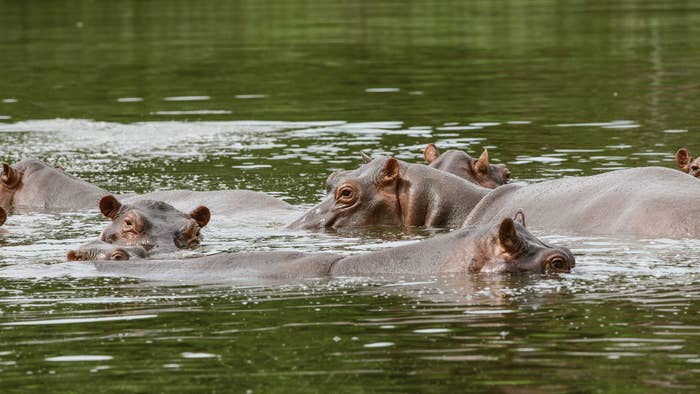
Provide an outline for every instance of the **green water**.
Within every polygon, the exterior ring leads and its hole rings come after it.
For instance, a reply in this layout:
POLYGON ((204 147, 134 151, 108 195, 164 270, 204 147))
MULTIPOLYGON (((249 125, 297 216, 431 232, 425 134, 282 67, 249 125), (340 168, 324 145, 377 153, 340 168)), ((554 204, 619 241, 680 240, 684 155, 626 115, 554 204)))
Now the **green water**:
MULTIPOLYGON (((285 1, 69 1, 29 2, 1 0, 0 13, 0 160, 11 162, 34 156, 117 193, 174 188, 205 190, 240 188, 269 192, 297 205, 318 202, 330 170, 356 168, 360 150, 373 154, 389 153, 417 163, 427 142, 463 149, 476 156, 486 146, 493 161, 507 164, 517 181, 531 181, 648 165, 675 166, 673 153, 682 145, 697 153, 700 45, 700 5, 693 2, 607 1, 285 1)), ((696 265, 700 257, 698 240, 625 240, 538 233, 549 242, 571 247, 578 259, 573 273, 556 277, 501 277, 487 276, 345 280, 246 287, 236 285, 198 286, 105 278, 62 263, 67 249, 96 236, 105 223, 96 213, 11 215, 0 235, 0 384, 3 392, 479 392, 518 393, 605 392, 635 393, 697 392, 700 379, 700 277, 696 265)), ((261 224, 214 222, 206 228, 204 246, 197 252, 281 249, 356 253, 432 235, 424 231, 334 235, 293 232, 261 224)))

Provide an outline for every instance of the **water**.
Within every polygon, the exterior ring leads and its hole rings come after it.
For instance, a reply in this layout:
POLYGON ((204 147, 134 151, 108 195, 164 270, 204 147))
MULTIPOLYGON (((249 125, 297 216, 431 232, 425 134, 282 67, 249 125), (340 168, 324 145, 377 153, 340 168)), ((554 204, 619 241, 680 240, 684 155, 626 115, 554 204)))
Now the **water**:
MULTIPOLYGON (((699 60, 700 6, 691 2, 517 1, 466 2, 237 2, 127 1, 116 3, 73 1, 39 3, 0 1, 0 159, 10 162, 34 156, 117 193, 176 188, 203 190, 242 188, 268 192, 304 208, 319 200, 331 170, 356 168, 361 151, 419 162, 426 142, 479 154, 486 146, 493 162, 507 163, 516 181, 529 182, 648 165, 675 167, 673 155, 681 145, 696 154, 698 91, 695 70, 699 60)), ((355 278, 297 283, 197 285, 99 277, 90 267, 63 263, 66 250, 97 235, 105 222, 96 211, 76 213, 11 216, 0 235, 0 381, 6 392, 189 392, 416 392, 455 391, 521 393, 600 392, 697 392, 700 379, 700 275, 696 267, 700 252, 698 240, 636 240, 537 233, 550 242, 570 247, 578 257, 573 273, 554 277, 476 275, 460 277, 355 278)), ((267 223, 219 220, 206 228, 203 248, 181 256, 218 252, 282 249, 360 253, 433 235, 428 231, 351 232, 339 235, 292 232, 267 223)))

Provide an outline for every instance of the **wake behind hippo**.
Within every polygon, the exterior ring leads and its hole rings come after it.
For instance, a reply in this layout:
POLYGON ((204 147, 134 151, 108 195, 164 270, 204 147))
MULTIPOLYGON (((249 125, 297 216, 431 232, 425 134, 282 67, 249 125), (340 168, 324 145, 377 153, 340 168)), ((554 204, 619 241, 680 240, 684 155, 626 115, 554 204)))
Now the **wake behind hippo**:
POLYGON ((476 205, 464 224, 477 225, 488 223, 495 217, 511 215, 519 209, 525 210, 531 218, 529 225, 550 232, 559 232, 597 236, 629 236, 655 238, 700 238, 700 205, 693 203, 700 194, 700 182, 678 171, 659 167, 643 167, 613 171, 593 176, 557 179, 529 185, 505 185, 495 189, 476 205))
POLYGON ((308 210, 303 216, 291 224, 290 228, 317 230, 372 226, 396 226, 407 227, 420 226, 456 228, 460 226, 471 210, 490 190, 471 183, 451 174, 418 164, 411 164, 388 157, 377 157, 355 170, 337 172, 330 175, 326 182, 327 196, 322 202, 308 210))
POLYGON ((507 218, 497 224, 463 229, 408 245, 347 257, 330 253, 272 252, 226 253, 174 261, 152 260, 92 262, 100 273, 109 275, 158 280, 170 280, 198 282, 218 282, 238 280, 292 279, 416 274, 421 275, 433 275, 453 273, 520 273, 524 272, 545 273, 569 272, 575 266, 575 259, 571 251, 566 248, 549 245, 534 237, 525 227, 522 215, 518 215, 515 220, 507 218))

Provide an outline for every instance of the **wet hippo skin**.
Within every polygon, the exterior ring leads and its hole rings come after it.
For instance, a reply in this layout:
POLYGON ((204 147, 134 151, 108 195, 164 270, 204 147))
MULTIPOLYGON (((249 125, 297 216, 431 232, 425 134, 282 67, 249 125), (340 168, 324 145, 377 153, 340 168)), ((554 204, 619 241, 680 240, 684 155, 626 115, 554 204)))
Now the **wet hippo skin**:
POLYGON ((463 151, 457 150, 449 150, 441 154, 435 144, 428 144, 424 151, 424 158, 428 162, 430 167, 446 172, 450 173, 468 181, 489 188, 494 188, 507 183, 511 174, 505 164, 490 164, 487 150, 485 149, 478 159, 474 159, 470 155, 463 151))
POLYGON ((62 169, 49 166, 39 160, 27 159, 10 166, 7 162, 2 164, 2 173, 0 177, 0 207, 4 208, 8 213, 25 213, 37 211, 74 211, 84 209, 94 209, 101 197, 108 193, 107 191, 69 174, 62 169))
POLYGON ((176 261, 148 260, 122 262, 102 261, 93 263, 99 272, 109 275, 123 276, 157 280, 202 281, 218 282, 235 279, 287 279, 408 274, 472 273, 569 272, 575 264, 574 255, 567 249, 546 244, 532 235, 516 217, 516 221, 508 218, 496 224, 458 230, 412 244, 348 257, 329 253, 275 252, 225 253, 176 261))
POLYGON ((405 227, 420 226, 456 228, 460 226, 471 210, 490 190, 464 180, 454 175, 419 164, 411 164, 389 157, 377 157, 365 163, 355 170, 337 172, 330 175, 327 180, 327 196, 323 201, 309 210, 288 227, 312 230, 323 230, 381 225, 405 227))
POLYGON ((564 178, 524 186, 514 184, 501 186, 482 199, 465 221, 464 225, 477 225, 488 223, 495 217, 509 216, 521 208, 528 213, 530 226, 552 233, 568 233, 572 234, 647 237, 700 238, 700 206, 691 202, 700 194, 700 182, 676 170, 658 167, 641 167, 614 171, 593 176, 564 178))

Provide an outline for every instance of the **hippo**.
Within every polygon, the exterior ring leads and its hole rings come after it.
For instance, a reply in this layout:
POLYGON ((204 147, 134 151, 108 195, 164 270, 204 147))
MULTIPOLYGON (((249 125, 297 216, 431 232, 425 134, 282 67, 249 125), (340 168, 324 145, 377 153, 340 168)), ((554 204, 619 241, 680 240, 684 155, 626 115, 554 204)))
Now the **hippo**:
POLYGON ((533 236, 516 215, 516 219, 506 218, 495 224, 460 229, 411 244, 368 253, 346 256, 329 253, 309 253, 289 251, 271 251, 240 253, 225 253, 180 260, 149 260, 129 262, 97 261, 92 263, 99 272, 109 275, 141 278, 155 280, 165 280, 217 282, 236 280, 292 279, 394 275, 431 275, 469 273, 567 273, 575 266, 575 258, 569 249, 550 245, 533 236))
POLYGON ((147 254, 146 250, 140 246, 116 246, 113 244, 98 240, 93 241, 81 246, 77 249, 68 251, 66 256, 68 261, 82 261, 105 260, 115 260, 119 261, 128 260, 134 258, 146 258, 147 254))
POLYGON ((449 150, 441 155, 435 144, 432 143, 427 145, 424 151, 424 157, 430 167, 453 174, 468 181, 484 187, 492 189, 504 184, 508 183, 511 173, 504 164, 490 164, 487 148, 485 148, 479 159, 475 159, 465 152, 457 150, 449 150))
POLYGON ((122 204, 114 195, 107 195, 99 200, 99 208, 103 215, 112 221, 101 233, 99 239, 104 242, 121 246, 136 246, 141 247, 149 253, 173 251, 182 248, 191 248, 197 246, 201 241, 200 229, 206 226, 210 219, 210 210, 204 206, 198 206, 188 214, 183 213, 165 202, 153 200, 142 200, 127 204, 122 204))
POLYGON ((529 225, 545 231, 595 236, 625 236, 655 238, 700 238, 700 205, 688 203, 700 195, 700 182, 675 170, 659 167, 641 167, 608 172, 592 176, 563 178, 527 185, 508 184, 495 189, 476 205, 464 222, 465 226, 489 223, 492 218, 511 215, 519 209, 525 210, 533 219, 529 225))
POLYGON ((109 192, 69 174, 59 167, 53 167, 35 159, 25 159, 11 166, 6 163, 2 163, 2 173, 0 177, 0 206, 8 212, 20 212, 49 211, 54 212, 71 211, 94 207, 103 195, 109 192))
POLYGON ((700 157, 693 159, 691 156, 689 151, 685 148, 680 148, 676 154, 676 161, 682 171, 696 178, 700 178, 700 157))
POLYGON ((399 226, 408 227, 419 226, 455 228, 460 226, 471 210, 490 190, 462 179, 454 175, 420 164, 410 164, 391 157, 377 157, 361 165, 358 169, 332 173, 326 181, 326 198, 288 226, 290 228, 313 230, 329 230, 349 227, 380 226, 399 226))

